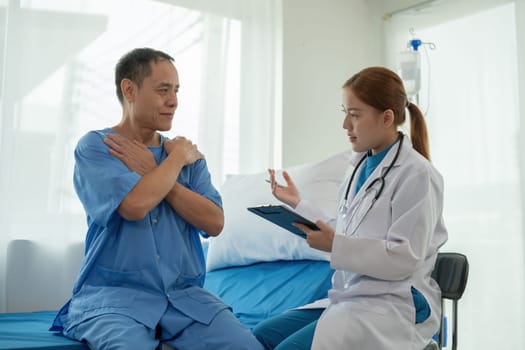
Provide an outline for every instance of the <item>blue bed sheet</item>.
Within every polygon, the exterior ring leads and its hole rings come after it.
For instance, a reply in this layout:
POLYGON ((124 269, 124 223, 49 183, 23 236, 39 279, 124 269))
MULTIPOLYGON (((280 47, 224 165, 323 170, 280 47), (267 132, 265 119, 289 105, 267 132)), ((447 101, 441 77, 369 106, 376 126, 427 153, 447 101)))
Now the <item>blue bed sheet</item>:
POLYGON ((53 320, 56 315, 56 311, 51 311, 47 312, 20 313, 0 314, 0 349, 20 350, 23 349, 27 350, 31 349, 60 350, 88 350, 87 345, 69 339, 49 331, 48 330, 53 320))
POLYGON ((233 267, 211 271, 207 273, 204 287, 221 297, 226 303, 232 307, 234 313, 246 327, 252 328, 259 322, 267 318, 281 313, 289 309, 304 305, 327 296, 327 292, 331 285, 331 278, 333 271, 327 261, 299 260, 297 261, 280 261, 259 263, 247 266, 233 267))

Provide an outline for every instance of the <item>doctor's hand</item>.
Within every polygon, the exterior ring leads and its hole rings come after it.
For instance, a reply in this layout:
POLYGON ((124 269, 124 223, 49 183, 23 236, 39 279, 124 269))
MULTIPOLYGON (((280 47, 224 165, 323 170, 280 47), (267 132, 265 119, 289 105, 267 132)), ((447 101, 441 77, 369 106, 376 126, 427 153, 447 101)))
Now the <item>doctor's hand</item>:
POLYGON ((272 193, 276 198, 290 206, 295 209, 300 201, 301 200, 299 192, 291 178, 287 172, 283 170, 283 176, 287 184, 286 186, 278 184, 275 178, 275 169, 267 169, 270 176, 270 181, 272 193))
POLYGON ((157 166, 156 162, 152 153, 145 145, 138 141, 134 140, 130 140, 118 134, 108 133, 107 132, 106 137, 103 141, 106 145, 110 147, 109 153, 121 161, 131 170, 143 176, 157 166))
POLYGON ((332 252, 332 246, 335 233, 333 229, 327 224, 323 220, 319 220, 315 223, 321 230, 313 230, 303 224, 295 223, 293 225, 303 231, 307 236, 306 240, 310 247, 327 252, 332 252))

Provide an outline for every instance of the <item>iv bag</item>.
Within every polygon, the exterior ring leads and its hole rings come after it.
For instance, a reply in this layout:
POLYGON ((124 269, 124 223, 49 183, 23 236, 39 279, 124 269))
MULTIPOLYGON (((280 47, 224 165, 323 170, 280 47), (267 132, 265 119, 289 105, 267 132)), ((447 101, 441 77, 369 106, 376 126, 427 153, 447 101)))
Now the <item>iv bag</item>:
POLYGON ((399 74, 404 83, 406 92, 408 97, 412 97, 418 94, 420 89, 421 81, 421 65, 420 52, 408 50, 400 52, 399 67, 399 74))

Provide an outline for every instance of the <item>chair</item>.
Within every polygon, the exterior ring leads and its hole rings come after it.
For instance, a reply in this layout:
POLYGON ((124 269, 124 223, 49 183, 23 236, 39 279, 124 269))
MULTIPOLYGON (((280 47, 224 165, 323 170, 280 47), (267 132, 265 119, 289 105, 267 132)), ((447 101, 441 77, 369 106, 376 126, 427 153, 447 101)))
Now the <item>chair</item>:
POLYGON ((464 254, 447 252, 445 253, 439 253, 435 265, 432 276, 439 285, 442 292, 441 308, 442 310, 441 321, 437 344, 434 342, 426 346, 424 350, 442 349, 445 335, 443 322, 444 316, 444 307, 445 303, 444 299, 452 300, 452 350, 457 350, 457 330, 458 308, 458 301, 462 296, 467 283, 469 267, 467 258, 464 254))

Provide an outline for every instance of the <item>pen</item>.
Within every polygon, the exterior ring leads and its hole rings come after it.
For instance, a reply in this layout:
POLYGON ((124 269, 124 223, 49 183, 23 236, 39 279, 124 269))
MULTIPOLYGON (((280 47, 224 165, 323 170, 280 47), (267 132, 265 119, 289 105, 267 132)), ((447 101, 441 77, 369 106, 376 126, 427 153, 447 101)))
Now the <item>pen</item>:
MULTIPOLYGON (((281 187, 281 188, 285 186, 278 184, 277 183, 277 187, 281 187)), ((265 181, 271 184, 271 181, 267 179, 265 179, 265 181)))

